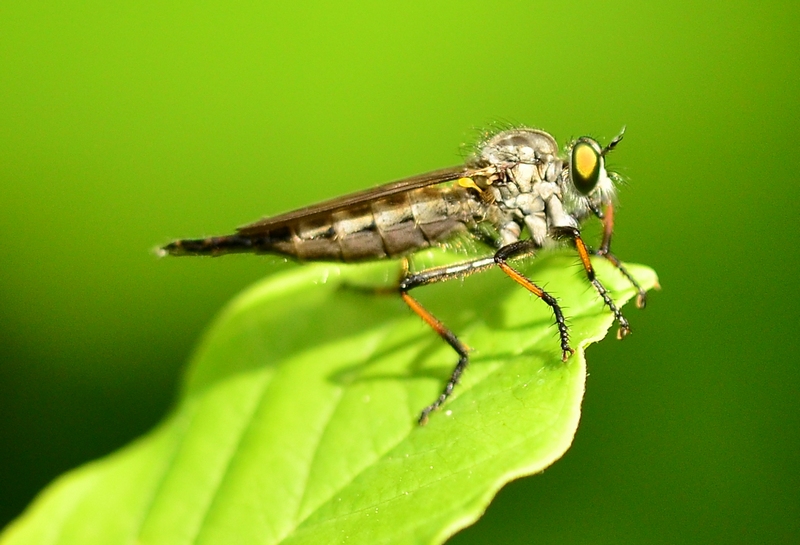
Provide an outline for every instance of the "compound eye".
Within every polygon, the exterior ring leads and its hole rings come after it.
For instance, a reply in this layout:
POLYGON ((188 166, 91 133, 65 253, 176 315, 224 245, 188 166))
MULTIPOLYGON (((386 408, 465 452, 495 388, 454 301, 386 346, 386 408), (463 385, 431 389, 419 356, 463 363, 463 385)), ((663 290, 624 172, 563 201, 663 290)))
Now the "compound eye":
POLYGON ((570 176, 573 184, 579 193, 585 196, 589 194, 595 187, 598 182, 603 159, 602 156, 602 151, 597 143, 588 139, 580 139, 573 147, 571 152, 570 171, 570 176))

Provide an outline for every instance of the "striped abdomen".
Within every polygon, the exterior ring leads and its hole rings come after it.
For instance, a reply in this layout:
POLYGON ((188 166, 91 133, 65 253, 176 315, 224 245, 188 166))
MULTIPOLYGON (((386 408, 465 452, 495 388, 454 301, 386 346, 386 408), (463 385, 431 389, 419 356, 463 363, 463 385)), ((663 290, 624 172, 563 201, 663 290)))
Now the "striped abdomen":
POLYGON ((464 188, 431 186, 411 190, 385 197, 380 197, 348 207, 277 223, 273 227, 267 222, 259 233, 241 233, 229 236, 194 240, 181 240, 164 247, 164 251, 173 255, 218 255, 235 252, 275 253, 291 256, 304 261, 343 261, 348 262, 395 257, 434 245, 449 238, 473 222, 473 210, 476 203, 464 188))

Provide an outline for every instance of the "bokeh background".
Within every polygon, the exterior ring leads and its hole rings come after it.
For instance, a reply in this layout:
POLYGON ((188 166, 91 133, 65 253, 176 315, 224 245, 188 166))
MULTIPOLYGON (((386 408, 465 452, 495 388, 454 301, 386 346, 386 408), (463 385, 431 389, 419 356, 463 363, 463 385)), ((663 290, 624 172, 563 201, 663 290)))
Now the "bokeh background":
POLYGON ((800 389, 798 256, 800 56, 797 51, 800 5, 794 2, 698 1, 592 3, 511 1, 385 4, 333 2, 36 2, 9 0, 0 7, 0 527, 16 516, 40 489, 63 471, 110 452, 150 429, 173 404, 185 363, 202 331, 229 298, 265 274, 296 265, 240 255, 218 260, 157 260, 150 249, 175 237, 219 234, 259 217, 389 180, 460 162, 460 144, 474 141, 476 130, 499 121, 544 127, 562 142, 587 133, 606 141, 627 124, 626 138, 609 161, 631 182, 622 191, 614 248, 621 257, 656 267, 664 289, 652 296, 647 311, 628 310, 635 334, 621 344, 610 339, 588 351, 590 373, 583 417, 573 448, 544 474, 513 483, 501 492, 482 520, 453 538, 451 543, 788 543, 800 541, 800 389))

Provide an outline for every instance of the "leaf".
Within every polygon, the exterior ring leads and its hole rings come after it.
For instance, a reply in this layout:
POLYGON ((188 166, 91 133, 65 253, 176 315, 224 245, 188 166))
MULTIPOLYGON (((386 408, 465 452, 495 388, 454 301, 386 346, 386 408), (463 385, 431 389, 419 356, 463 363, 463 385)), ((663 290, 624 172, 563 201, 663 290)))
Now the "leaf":
MULTIPOLYGON (((577 427, 585 377, 584 346, 604 337, 613 319, 586 281, 573 255, 552 254, 533 261, 527 272, 560 300, 568 318, 575 355, 562 364, 551 309, 497 271, 414 291, 422 302, 474 349, 470 366, 450 400, 422 428, 415 423, 420 410, 437 396, 457 359, 452 351, 396 298, 346 287, 397 277, 385 266, 305 266, 263 280, 234 300, 208 332, 192 362, 177 408, 154 431, 118 452, 67 474, 48 487, 0 539, 1 544, 228 543, 439 543, 480 516, 497 490, 510 480, 544 470, 568 449, 577 427)), ((596 260, 597 270, 619 303, 630 298, 634 291, 609 264, 596 260)), ((632 264, 629 271, 648 289, 657 283, 653 271, 632 264)))

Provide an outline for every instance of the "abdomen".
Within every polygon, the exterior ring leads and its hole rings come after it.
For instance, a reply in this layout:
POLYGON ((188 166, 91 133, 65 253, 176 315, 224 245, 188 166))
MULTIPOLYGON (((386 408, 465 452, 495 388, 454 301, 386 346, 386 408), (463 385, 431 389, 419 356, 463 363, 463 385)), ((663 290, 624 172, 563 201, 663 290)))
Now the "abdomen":
POLYGON ((238 252, 273 253, 290 256, 302 261, 338 261, 351 262, 396 257, 435 245, 466 229, 472 220, 469 203, 471 199, 467 191, 459 187, 423 187, 383 198, 378 198, 345 208, 307 218, 301 218, 255 235, 236 235, 177 241, 167 246, 162 250, 173 255, 219 255, 238 252))

